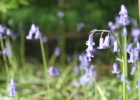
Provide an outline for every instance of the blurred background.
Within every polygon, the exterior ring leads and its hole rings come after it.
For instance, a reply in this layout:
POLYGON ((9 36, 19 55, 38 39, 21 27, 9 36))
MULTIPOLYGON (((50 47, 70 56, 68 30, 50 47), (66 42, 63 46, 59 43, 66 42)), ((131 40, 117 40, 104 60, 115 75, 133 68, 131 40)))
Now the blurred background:
MULTIPOLYGON (((129 12, 129 16, 133 16, 133 18, 137 20, 138 18, 138 5, 137 0, 123 0, 125 1, 119 0, 66 0, 40 0, 42 1, 34 0, 1 0, 0 3, 0 22, 1 24, 6 26, 12 30, 14 31, 15 37, 16 38, 20 38, 20 31, 22 30, 25 36, 28 34, 30 28, 32 23, 35 23, 40 29, 44 37, 47 41, 48 56, 52 54, 52 52, 58 44, 61 48, 61 44, 63 45, 63 49, 65 49, 61 52, 65 52, 70 55, 75 53, 78 52, 80 53, 85 51, 86 47, 85 43, 88 38, 88 33, 93 29, 109 29, 108 24, 109 21, 114 21, 115 16, 117 15, 120 10, 121 3, 125 5, 129 12), (57 44, 61 40, 66 43, 64 43, 57 44)), ((39 60, 41 58, 40 55, 40 47, 38 42, 34 41, 25 41, 26 43, 25 53, 27 58, 28 57, 33 56, 39 60)), ((110 57, 110 53, 106 54, 107 53, 106 51, 105 56, 110 57)), ((94 40, 98 42, 98 38, 94 38, 96 39, 94 40)))
MULTIPOLYGON (((51 99, 54 100, 81 100, 87 95, 88 91, 96 92, 96 89, 89 87, 86 89, 79 86, 80 84, 81 76, 84 72, 89 73, 83 70, 85 69, 80 69, 82 64, 86 62, 86 65, 91 67, 89 62, 86 60, 85 51, 87 48, 86 42, 89 36, 89 32, 94 29, 104 29, 109 30, 108 22, 110 21, 115 22, 115 17, 118 16, 122 3, 126 6, 130 18, 134 20, 134 24, 136 21, 137 27, 133 27, 127 26, 129 36, 132 28, 137 28, 138 16, 138 0, 0 0, 0 33, 2 33, 1 30, 2 26, 3 26, 11 30, 10 37, 1 39, 0 64, 1 65, 0 70, 1 75, 0 76, 0 88, 2 95, 0 92, 0 98, 3 96, 7 96, 7 92, 5 89, 5 83, 9 81, 9 77, 14 76, 17 83, 20 96, 20 98, 26 98, 24 100, 30 100, 34 97, 40 98, 44 97, 46 99, 33 99, 36 100, 48 100, 46 96, 46 90, 49 91, 45 83, 50 84, 50 90, 53 91, 52 96, 52 97, 56 96, 57 99, 51 99), (30 28, 33 23, 38 26, 41 32, 46 54, 43 54, 40 47, 41 43, 43 43, 38 40, 27 40, 26 37, 29 33, 30 28), (47 67, 50 68, 50 66, 56 66, 60 71, 60 78, 51 77, 47 79, 45 75, 46 75, 45 64, 43 65, 42 55, 40 54, 47 55, 45 60, 47 63, 47 67), (5 60, 3 55, 4 45, 7 49, 7 43, 12 46, 8 48, 12 48, 11 52, 12 56, 11 58, 6 55, 5 60), (71 93, 71 98, 72 98, 78 94, 79 95, 78 99, 66 99, 71 93), (74 82, 79 82, 78 86, 70 85, 74 82), (6 67, 10 69, 8 73, 4 71, 6 67), (3 41, 3 47, 1 46, 3 41), (28 96, 31 99, 27 99, 28 96), (74 70, 76 70, 74 75, 74 70), (65 88, 62 86, 65 85, 65 88), (5 67, 3 66, 5 63, 5 67)), ((103 50, 96 50, 94 59, 92 59, 91 64, 95 65, 95 69, 97 72, 94 77, 98 75, 97 80, 101 86, 101 90, 106 92, 105 96, 108 96, 109 100, 123 100, 118 96, 122 94, 122 85, 118 85, 121 83, 111 72, 113 64, 115 60, 115 55, 111 52, 113 47, 103 50)), ((134 91, 131 91, 129 96, 136 98, 130 100, 137 100, 137 95, 135 87, 137 83, 137 79, 135 77, 133 86, 134 91)), ((99 46, 99 39, 100 35, 94 35, 95 47, 99 46)), ((85 100, 94 100, 91 93, 89 97, 91 99, 84 99, 85 100)), ((132 37, 126 42, 131 43, 132 37)), ((102 96, 98 95, 99 99, 102 96)), ((10 100, 8 99, 0 99, 3 100, 10 100)), ((121 33, 119 29, 117 30, 121 33)), ((123 74, 120 75, 123 76, 123 74)))

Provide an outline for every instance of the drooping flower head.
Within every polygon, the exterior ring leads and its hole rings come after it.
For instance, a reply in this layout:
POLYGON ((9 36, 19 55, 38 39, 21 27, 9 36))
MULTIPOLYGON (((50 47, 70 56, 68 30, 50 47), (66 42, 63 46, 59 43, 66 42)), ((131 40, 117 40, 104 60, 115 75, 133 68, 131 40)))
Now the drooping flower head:
POLYGON ((119 74, 120 72, 120 70, 118 70, 118 66, 116 62, 113 64, 113 68, 112 73, 115 74, 119 74))
POLYGON ((109 48, 110 47, 109 44, 110 38, 109 37, 109 33, 105 38, 103 45, 104 48, 109 48))
POLYGON ((128 61, 130 63, 134 63, 135 62, 134 55, 134 49, 132 47, 130 52, 130 54, 129 52, 130 57, 128 61))
POLYGON ((94 57, 93 53, 95 50, 94 51, 93 47, 95 44, 93 41, 93 33, 96 31, 94 30, 89 36, 89 38, 87 42, 86 40, 86 44, 88 47, 86 50, 87 54, 86 52, 86 55, 88 59, 88 61, 91 61, 91 57, 92 59, 94 57))
POLYGON ((10 91, 9 96, 15 96, 15 95, 17 91, 16 84, 13 78, 11 78, 9 86, 10 87, 10 91))
POLYGON ((103 45, 104 41, 103 37, 102 36, 103 33, 102 32, 99 40, 99 47, 96 48, 99 49, 104 49, 103 45))
POLYGON ((35 34, 34 39, 36 39, 36 40, 40 38, 41 34, 40 29, 39 31, 39 27, 36 27, 36 31, 35 34))
POLYGON ((119 52, 121 50, 119 49, 118 48, 118 43, 115 39, 114 44, 113 52, 119 52))
POLYGON ((129 43, 126 49, 127 52, 130 53, 133 45, 131 42, 130 45, 129 43))
POLYGON ((31 26, 28 36, 26 36, 27 41, 28 40, 32 40, 34 38, 35 39, 39 39, 41 35, 41 33, 38 26, 37 26, 33 23, 31 26), (33 38, 33 34, 35 34, 34 36, 33 38))
POLYGON ((105 49, 110 47, 109 45, 110 37, 109 39, 109 34, 105 37, 105 41, 102 36, 104 32, 104 30, 101 34, 99 41, 99 47, 96 48, 99 49, 105 49))

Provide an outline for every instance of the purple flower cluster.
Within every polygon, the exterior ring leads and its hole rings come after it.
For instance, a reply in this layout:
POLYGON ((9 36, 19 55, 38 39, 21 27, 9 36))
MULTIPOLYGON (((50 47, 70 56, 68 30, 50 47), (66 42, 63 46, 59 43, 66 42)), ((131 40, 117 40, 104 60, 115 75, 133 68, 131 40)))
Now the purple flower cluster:
POLYGON ((84 69, 88 68, 88 67, 90 64, 86 56, 82 54, 83 55, 79 55, 80 67, 79 65, 80 69, 84 69))
POLYGON ((12 31, 8 28, 2 25, 0 25, 0 38, 5 38, 7 36, 11 36, 12 35, 12 31))
POLYGON ((94 78, 98 77, 97 76, 97 72, 94 70, 94 66, 89 63, 91 62, 89 62, 87 57, 83 54, 81 54, 80 56, 79 54, 79 59, 80 63, 79 66, 74 66, 74 68, 73 69, 76 74, 76 75, 80 75, 80 71, 84 72, 85 73, 81 76, 80 77, 78 81, 74 81, 72 84, 75 86, 79 86, 80 85, 84 86, 87 85, 92 86, 94 82, 93 79, 94 78))
POLYGON ((94 66, 92 64, 89 68, 85 69, 85 74, 80 77, 79 82, 82 86, 88 85, 92 86, 93 84, 94 83, 92 78, 96 78, 97 76, 97 72, 94 70, 94 66))
POLYGON ((119 13, 120 17, 120 24, 125 26, 129 24, 129 21, 128 12, 125 6, 123 5, 121 5, 121 9, 119 13))
POLYGON ((48 71, 48 72, 50 76, 58 77, 60 74, 59 70, 55 67, 53 66, 51 66, 48 71))
POLYGON ((15 96, 15 95, 17 91, 16 84, 13 78, 12 77, 9 85, 10 87, 10 91, 9 96, 15 96))
MULTIPOLYGON (((88 59, 88 61, 91 61, 91 58, 94 58, 94 54, 95 50, 93 47, 95 44, 93 41, 93 34, 98 30, 92 30, 90 33, 88 40, 87 42, 86 40, 86 45, 88 46, 86 50, 86 55, 88 59)), ((102 30, 99 41, 99 47, 98 45, 97 49, 106 49, 111 47, 110 44, 110 39, 111 41, 110 36, 110 31, 108 31, 108 35, 105 36, 105 40, 103 37, 104 30, 103 32, 102 30)), ((112 51, 113 52, 120 52, 120 49, 118 47, 118 43, 116 39, 113 39, 113 46, 114 44, 113 48, 114 47, 112 51)))

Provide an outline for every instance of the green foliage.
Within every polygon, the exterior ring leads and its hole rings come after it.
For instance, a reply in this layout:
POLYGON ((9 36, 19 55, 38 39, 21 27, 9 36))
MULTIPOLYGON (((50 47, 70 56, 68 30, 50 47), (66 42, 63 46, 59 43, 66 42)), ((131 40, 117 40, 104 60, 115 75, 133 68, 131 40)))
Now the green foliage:
POLYGON ((5 13, 9 10, 14 9, 20 8, 18 7, 22 5, 25 6, 29 5, 29 2, 26 0, 1 0, 0 3, 0 12, 5 13))

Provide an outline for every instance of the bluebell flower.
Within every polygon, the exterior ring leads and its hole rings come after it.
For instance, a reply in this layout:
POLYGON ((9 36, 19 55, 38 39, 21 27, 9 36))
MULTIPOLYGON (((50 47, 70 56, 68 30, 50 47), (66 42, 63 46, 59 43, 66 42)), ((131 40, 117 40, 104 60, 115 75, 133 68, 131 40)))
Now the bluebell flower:
POLYGON ((42 37, 42 42, 45 43, 48 41, 48 38, 45 36, 42 37))
POLYGON ((113 52, 119 52, 121 50, 119 49, 118 48, 118 42, 116 41, 114 41, 114 45, 113 52))
POLYGON ((10 86, 10 91, 9 96, 15 96, 16 92, 17 92, 16 83, 15 83, 13 78, 11 78, 9 86, 10 86))
POLYGON ((123 30, 123 35, 126 36, 127 36, 127 29, 124 25, 123 30))
POLYGON ((138 84, 137 84, 136 88, 140 88, 140 77, 138 80, 138 84))
POLYGON ((98 49, 104 49, 103 45, 104 39, 101 37, 100 36, 99 43, 99 47, 96 48, 98 49))
POLYGON ((129 43, 126 49, 127 52, 130 53, 133 45, 131 42, 130 45, 129 43))
POLYGON ((95 50, 94 51, 93 47, 95 44, 93 41, 93 34, 92 32, 89 36, 88 41, 86 41, 86 45, 89 47, 86 49, 86 55, 88 59, 88 61, 91 61, 91 57, 92 59, 94 57, 93 53, 95 50))
POLYGON ((120 20, 119 16, 116 16, 115 19, 115 23, 113 24, 114 23, 110 21, 108 24, 109 28, 110 26, 111 31, 115 32, 116 29, 120 28, 121 24, 120 23, 119 24, 120 20))
POLYGON ((92 86, 90 85, 93 85, 93 78, 92 80, 93 77, 96 78, 97 74, 95 70, 94 69, 93 71, 94 67, 92 64, 90 67, 85 69, 85 74, 81 77, 80 78, 80 84, 83 86, 88 85, 92 86))
POLYGON ((35 34, 34 39, 36 39, 36 40, 40 38, 41 34, 40 29, 39 31, 39 27, 37 27, 36 30, 35 34))
POLYGON ((127 90, 129 90, 130 92, 131 88, 130 85, 127 84, 126 86, 127 90))
POLYGON ((133 37, 135 42, 139 41, 138 40, 138 38, 140 34, 140 29, 138 28, 133 28, 131 32, 131 34, 133 37))
POLYGON ((12 32, 11 30, 7 28, 6 31, 6 35, 9 36, 13 33, 12 32))
POLYGON ((124 25, 124 26, 129 24, 129 21, 128 12, 125 6, 123 5, 121 5, 121 9, 119 13, 120 17, 120 24, 124 25))
POLYGON ((36 24, 32 24, 29 32, 28 36, 26 36, 26 39, 31 40, 33 39, 33 34, 35 34, 34 37, 34 39, 39 39, 41 35, 41 33, 39 29, 40 28, 34 25, 36 24))
MULTIPOLYGON (((124 74, 123 73, 119 73, 118 75, 117 73, 117 78, 119 78, 122 83, 124 80, 124 74)), ((125 77, 125 81, 128 83, 129 82, 129 78, 127 77, 125 77)))
POLYGON ((74 68, 73 69, 76 74, 77 74, 81 71, 80 70, 79 66, 74 66, 74 68))
POLYGON ((59 11, 58 10, 57 15, 59 18, 63 18, 65 15, 63 11, 59 11))
POLYGON ((121 80, 122 82, 123 80, 123 73, 119 73, 118 75, 117 73, 117 78, 121 80))
POLYGON ((110 30, 114 32, 116 28, 114 24, 112 24, 114 23, 110 21, 109 20, 108 25, 110 28, 110 30))
POLYGON ((86 55, 88 59, 88 61, 91 61, 91 58, 94 58, 93 52, 94 53, 93 49, 87 48, 86 51, 87 52, 86 55))
POLYGON ((105 38, 103 45, 104 48, 109 48, 110 47, 109 44, 110 39, 109 38, 109 33, 105 38))
POLYGON ((0 25, 0 38, 5 38, 7 36, 11 36, 12 35, 12 31, 8 28, 2 25, 0 25))
POLYGON ((79 55, 80 67, 81 71, 82 69, 86 69, 89 65, 89 61, 87 60, 89 60, 86 56, 82 54, 83 55, 79 55))
POLYGON ((58 77, 60 74, 60 73, 57 68, 53 67, 54 66, 51 66, 48 71, 49 75, 52 76, 58 77))
POLYGON ((92 86, 93 85, 93 81, 90 76, 89 78, 88 76, 84 74, 84 75, 80 77, 79 83, 83 86, 88 85, 92 86))
POLYGON ((140 43, 138 42, 136 42, 136 47, 139 52, 140 50, 140 43))
POLYGON ((30 26, 32 27, 30 28, 28 36, 26 36, 26 39, 31 40, 33 35, 36 31, 36 27, 34 23, 30 26))
POLYGON ((113 68, 112 73, 115 74, 119 74, 120 72, 120 70, 118 70, 118 66, 116 62, 113 64, 113 68))
POLYGON ((6 55, 9 59, 10 58, 12 57, 12 48, 10 43, 6 42, 6 46, 4 50, 3 49, 2 54, 6 55))
POLYGON ((133 54, 134 52, 134 61, 138 60, 139 58, 140 60, 140 51, 136 48, 132 49, 134 50, 133 54))
POLYGON ((130 63, 134 63, 135 62, 134 57, 134 53, 132 48, 129 54, 130 56, 130 57, 128 61, 130 63))
POLYGON ((136 66, 133 66, 131 69, 130 75, 131 74, 132 75, 134 75, 134 74, 136 70, 136 66))
POLYGON ((56 47, 54 52, 56 56, 59 56, 61 51, 60 47, 56 47))

